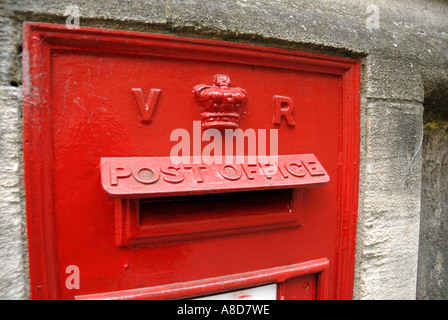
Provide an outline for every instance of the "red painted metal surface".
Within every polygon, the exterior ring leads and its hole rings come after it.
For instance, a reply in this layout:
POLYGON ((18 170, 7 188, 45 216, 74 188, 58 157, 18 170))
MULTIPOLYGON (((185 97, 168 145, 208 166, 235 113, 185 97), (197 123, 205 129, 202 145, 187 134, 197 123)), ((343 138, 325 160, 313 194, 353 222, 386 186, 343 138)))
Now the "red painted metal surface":
POLYGON ((300 188, 297 189, 284 189, 261 192, 257 191, 238 193, 210 194, 202 196, 195 196, 143 199, 116 199, 115 215, 116 241, 118 246, 125 247, 159 243, 164 244, 196 239, 205 239, 225 235, 238 235, 251 232, 298 226, 303 224, 302 196, 303 192, 300 188))
MULTIPOLYGON (((245 286, 243 274, 269 274, 268 270, 326 260, 325 271, 310 269, 308 273, 291 279, 288 286, 279 285, 280 297, 300 298, 299 287, 307 276, 317 298, 348 299, 352 296, 358 184, 359 138, 359 61, 348 59, 251 45, 122 31, 87 28, 71 30, 59 25, 26 23, 24 37, 24 155, 31 290, 32 299, 69 299, 92 295, 103 297, 116 293, 151 288, 174 288, 182 293, 186 285, 211 279, 217 283, 236 274, 235 283, 245 286), (200 201, 192 201, 170 196, 163 198, 140 198, 147 193, 138 191, 138 198, 115 198, 102 188, 101 159, 168 157, 176 142, 169 139, 174 129, 183 128, 191 132, 195 121, 201 121, 201 110, 191 90, 200 83, 209 84, 216 74, 229 75, 233 86, 243 88, 247 95, 238 122, 239 129, 278 129, 278 152, 280 156, 313 154, 331 179, 326 184, 310 188, 290 185, 278 190, 254 190, 250 197, 244 197, 249 187, 243 192, 223 193, 217 199, 199 193, 200 201), (70 266, 79 268, 79 289, 67 286, 70 266), (156 230, 162 235, 156 243, 149 241, 156 230)), ((168 289, 161 298, 179 298, 198 293, 193 291, 178 295, 168 289)), ((168 178, 173 182, 179 176, 161 173, 159 179, 168 178)), ((128 178, 116 176, 118 188, 128 178)), ((142 185, 150 179, 141 172, 142 185)), ((214 285, 204 294, 215 292, 214 285)))
POLYGON ((238 124, 240 116, 241 108, 247 99, 247 95, 244 89, 230 87, 230 77, 218 74, 214 76, 214 82, 211 86, 202 84, 196 85, 193 89, 193 93, 196 100, 202 108, 201 116, 202 118, 202 127, 205 129, 213 128, 218 129, 233 129, 238 128, 238 124))
POLYGON ((319 186, 328 183, 329 177, 325 170, 313 154, 305 154, 303 155, 281 155, 277 157, 277 161, 266 164, 260 162, 250 163, 246 156, 240 164, 233 160, 230 165, 220 160, 221 164, 212 163, 208 165, 204 163, 198 164, 186 164, 174 165, 169 157, 138 157, 116 158, 101 158, 101 176, 103 189, 113 197, 126 198, 144 198, 216 193, 276 189, 319 186), (141 172, 147 172, 149 177, 142 177, 141 172))
POLYGON ((289 296, 299 293, 294 291, 303 291, 311 289, 303 285, 293 289, 289 288, 291 285, 290 280, 309 275, 316 275, 319 279, 318 283, 320 288, 316 291, 320 293, 319 299, 325 299, 327 282, 326 272, 329 267, 329 259, 323 258, 293 265, 283 266, 243 273, 223 276, 214 278, 202 279, 188 282, 164 285, 160 286, 127 290, 87 295, 76 296, 75 299, 80 300, 140 300, 149 299, 153 300, 160 299, 192 298, 210 294, 229 291, 241 288, 248 288, 270 283, 278 283, 277 296, 278 300, 288 300, 289 296))

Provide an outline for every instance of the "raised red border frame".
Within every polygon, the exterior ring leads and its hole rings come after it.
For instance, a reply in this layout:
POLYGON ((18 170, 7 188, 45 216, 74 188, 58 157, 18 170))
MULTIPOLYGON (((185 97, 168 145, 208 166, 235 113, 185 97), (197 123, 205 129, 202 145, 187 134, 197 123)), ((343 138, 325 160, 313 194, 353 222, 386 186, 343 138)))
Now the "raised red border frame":
POLYGON ((242 63, 254 64, 277 67, 287 65, 292 68, 341 76, 343 93, 339 161, 340 166, 338 181, 339 243, 337 265, 334 270, 337 281, 335 292, 328 295, 337 299, 351 299, 353 292, 358 192, 360 130, 360 61, 353 59, 238 43, 135 32, 84 27, 77 29, 68 29, 63 25, 26 22, 24 26, 23 55, 23 86, 24 98, 23 103, 24 131, 23 137, 27 223, 28 232, 31 292, 31 299, 59 299, 58 276, 55 248, 52 169, 54 165, 53 153, 52 114, 49 96, 49 86, 50 56, 53 50, 61 49, 98 51, 116 54, 120 53, 146 55, 162 55, 168 53, 174 57, 185 56, 186 52, 193 53, 192 59, 208 60, 213 55, 213 61, 227 61, 231 58, 242 63), (157 52, 149 53, 151 48, 158 48, 157 52))

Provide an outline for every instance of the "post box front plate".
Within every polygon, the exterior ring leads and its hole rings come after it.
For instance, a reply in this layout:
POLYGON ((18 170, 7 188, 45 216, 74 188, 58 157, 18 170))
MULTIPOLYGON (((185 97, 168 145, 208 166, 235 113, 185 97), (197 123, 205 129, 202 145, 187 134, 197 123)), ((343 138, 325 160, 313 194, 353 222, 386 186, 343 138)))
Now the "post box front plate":
MULTIPOLYGON (((196 297, 276 283, 280 299, 306 296, 297 291, 314 290, 310 296, 325 299, 348 299, 352 294, 358 185, 359 141, 359 100, 360 64, 358 60, 255 45, 95 28, 68 29, 64 26, 40 23, 25 23, 23 48, 24 70, 24 157, 31 291, 32 299, 59 299, 125 297, 164 298, 196 297), (190 133, 194 150, 194 125, 198 122, 203 129, 253 129, 259 138, 262 131, 278 130, 278 156, 313 155, 325 171, 324 175, 308 175, 301 180, 306 182, 268 188, 260 182, 245 185, 243 180, 229 183, 216 180, 210 193, 221 194, 218 200, 201 198, 209 207, 201 211, 194 200, 182 207, 173 205, 175 197, 207 197, 200 188, 195 196, 174 182, 169 185, 156 194, 146 190, 154 176, 145 177, 142 171, 130 180, 122 173, 111 177, 109 171, 102 176, 103 164, 120 160, 122 166, 146 165, 137 161, 167 158, 177 142, 169 139, 175 129, 190 133), (125 208, 126 203, 139 203, 140 214, 129 220, 117 220, 116 210, 125 208), (238 205, 216 206, 213 214, 222 213, 228 224, 218 224, 216 214, 209 226, 207 212, 217 203, 224 204, 233 192, 238 205), (300 216, 288 215, 288 194, 301 194, 300 216), (168 241, 173 234, 162 228, 186 227, 172 232, 183 235, 203 229, 207 237, 181 237, 174 241, 168 241), (70 271, 74 265, 79 271, 79 287, 70 286, 70 271), (139 241, 150 238, 158 227, 162 241, 139 241), (188 208, 197 213, 191 221, 179 208, 188 208), (159 203, 171 200, 171 209, 165 213, 159 203), (253 192, 253 198, 244 197, 244 192, 253 192), (264 203, 270 214, 261 213, 264 203), (240 190, 224 190, 230 186, 240 190), (196 290, 203 285, 204 291, 196 290)), ((159 177, 176 182, 179 176, 163 174, 159 177)))

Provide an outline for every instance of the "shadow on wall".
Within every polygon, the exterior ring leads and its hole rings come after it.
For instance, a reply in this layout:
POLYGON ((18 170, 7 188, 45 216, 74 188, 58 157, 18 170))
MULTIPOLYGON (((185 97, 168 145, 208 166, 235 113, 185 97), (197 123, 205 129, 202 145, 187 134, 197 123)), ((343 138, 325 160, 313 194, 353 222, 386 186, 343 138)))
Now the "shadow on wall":
POLYGON ((439 300, 448 299, 448 83, 426 87, 424 106, 424 138, 422 148, 422 189, 420 235, 418 268, 417 287, 417 299, 424 300, 439 300))

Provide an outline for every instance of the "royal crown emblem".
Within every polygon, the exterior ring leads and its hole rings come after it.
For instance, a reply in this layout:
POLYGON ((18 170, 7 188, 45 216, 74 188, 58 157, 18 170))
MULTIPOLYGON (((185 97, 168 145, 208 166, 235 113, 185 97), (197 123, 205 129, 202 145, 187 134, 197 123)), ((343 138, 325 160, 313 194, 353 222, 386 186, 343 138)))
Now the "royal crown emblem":
POLYGON ((214 76, 213 85, 206 85, 202 84, 196 85, 193 89, 193 94, 195 99, 202 109, 201 115, 202 119, 202 128, 205 129, 213 128, 218 129, 234 129, 238 128, 241 108, 247 98, 246 91, 238 87, 230 87, 230 77, 226 75, 218 74, 214 76))

